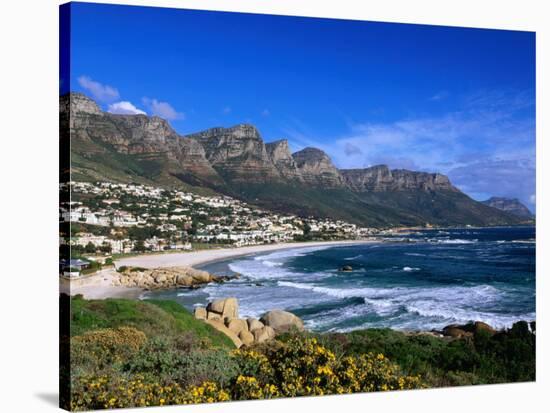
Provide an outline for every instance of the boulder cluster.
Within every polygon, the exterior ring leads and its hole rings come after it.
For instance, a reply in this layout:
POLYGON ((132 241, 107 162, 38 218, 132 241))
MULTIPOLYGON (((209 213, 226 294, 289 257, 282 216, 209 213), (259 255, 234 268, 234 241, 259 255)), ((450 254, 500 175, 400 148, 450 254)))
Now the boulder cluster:
POLYGON ((217 330, 223 333, 231 339, 237 348, 267 341, 272 339, 278 334, 294 329, 299 331, 303 331, 304 327, 303 321, 292 313, 280 310, 273 310, 268 312, 258 319, 252 317, 244 318, 239 318, 239 306, 237 298, 231 297, 210 302, 206 307, 196 307, 194 313, 195 318, 203 320, 217 330))
POLYGON ((497 333, 497 330, 493 329, 490 325, 480 321, 476 321, 476 322, 463 325, 454 324, 444 327, 441 333, 444 336, 456 338, 471 337, 475 334, 477 334, 482 331, 488 333, 489 335, 493 335, 497 333))
POLYGON ((117 273, 117 277, 113 278, 113 285, 118 286, 137 287, 149 290, 182 287, 192 288, 212 282, 224 282, 228 277, 215 276, 205 271, 199 270, 189 267, 173 267, 149 269, 134 267, 120 267, 117 273))

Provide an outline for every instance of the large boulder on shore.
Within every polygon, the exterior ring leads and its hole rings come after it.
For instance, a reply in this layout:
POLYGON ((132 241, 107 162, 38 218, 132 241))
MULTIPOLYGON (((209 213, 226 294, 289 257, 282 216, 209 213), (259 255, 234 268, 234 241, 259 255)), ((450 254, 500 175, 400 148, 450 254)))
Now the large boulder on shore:
POLYGON ((237 298, 231 297, 230 298, 220 299, 214 301, 208 304, 207 311, 219 314, 223 320, 225 317, 233 318, 238 318, 238 302, 237 298))
POLYGON ((497 330, 496 330, 486 323, 480 321, 476 321, 474 324, 474 333, 477 334, 480 332, 484 332, 493 335, 497 333, 497 330))
POLYGON ((256 331, 254 330, 260 329, 264 327, 264 324, 260 321, 254 318, 251 317, 247 319, 248 329, 251 332, 256 331))
POLYGON ((240 348, 243 344, 243 343, 239 337, 232 331, 224 325, 222 321, 209 319, 211 320, 205 320, 205 322, 224 334, 228 337, 229 337, 236 347, 236 348, 240 348))
POLYGON ((496 330, 486 323, 479 321, 462 325, 455 324, 449 325, 443 328, 442 332, 444 336, 452 337, 455 338, 470 337, 481 332, 487 333, 493 335, 497 333, 497 330, 496 330))
POLYGON ((188 270, 188 274, 192 279, 195 284, 199 284, 208 283, 212 281, 213 281, 213 276, 207 272, 202 270, 198 270, 193 268, 189 268, 188 270))
POLYGON ((250 345, 254 343, 254 335, 250 332, 246 330, 242 330, 239 334, 239 339, 242 341, 243 345, 249 346, 250 345))
POLYGON ((207 312, 205 308, 203 307, 196 307, 194 310, 194 315, 196 319, 206 319, 207 317, 207 312))
POLYGON ((472 336, 473 334, 462 329, 461 326, 457 325, 450 325, 443 328, 442 333, 445 336, 455 338, 460 338, 472 336))
POLYGON ((226 324, 227 327, 236 334, 238 335, 243 331, 248 331, 248 326, 246 320, 242 319, 232 318, 226 324))
POLYGON ((254 342, 259 343, 263 343, 261 342, 267 341, 275 337, 276 333, 275 333, 274 329, 269 326, 265 326, 261 328, 254 330, 253 334, 254 338, 254 342))
POLYGON ((304 331, 304 326, 303 321, 295 315, 289 312, 281 310, 272 310, 263 315, 260 320, 265 326, 269 326, 277 333, 281 333, 289 331, 293 329, 297 329, 299 331, 304 331))

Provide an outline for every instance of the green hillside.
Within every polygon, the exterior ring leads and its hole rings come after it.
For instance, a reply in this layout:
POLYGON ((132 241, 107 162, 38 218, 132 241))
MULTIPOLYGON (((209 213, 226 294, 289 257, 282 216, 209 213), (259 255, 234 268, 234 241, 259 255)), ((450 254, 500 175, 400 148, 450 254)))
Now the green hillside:
POLYGON ((147 301, 123 299, 86 300, 78 296, 71 299, 71 327, 70 332, 71 336, 78 336, 90 331, 107 328, 115 328, 123 326, 135 328, 145 333, 147 337, 161 336, 165 338, 175 338, 183 334, 193 335, 197 340, 208 342, 211 347, 234 348, 233 344, 229 338, 202 321, 196 320, 193 315, 178 304, 172 301, 152 300, 147 301))

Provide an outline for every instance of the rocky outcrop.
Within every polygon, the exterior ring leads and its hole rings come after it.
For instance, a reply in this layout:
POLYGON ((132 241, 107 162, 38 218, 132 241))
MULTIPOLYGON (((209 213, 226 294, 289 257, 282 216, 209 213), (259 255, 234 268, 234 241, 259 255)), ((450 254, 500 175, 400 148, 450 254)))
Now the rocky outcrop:
POLYGON ((529 220, 533 219, 534 216, 529 209, 516 198, 492 197, 487 200, 481 202, 488 206, 507 212, 516 216, 522 219, 529 220))
POLYGON ((233 181, 243 181, 262 182, 282 179, 280 174, 268 155, 265 144, 256 128, 247 124, 241 124, 230 128, 214 128, 195 134, 189 135, 188 138, 200 142, 204 148, 206 156, 212 167, 225 177, 233 181))
POLYGON ((326 153, 319 149, 309 147, 301 150, 293 154, 292 156, 303 181, 309 184, 329 188, 341 187, 345 184, 340 173, 326 153))
POLYGON ((286 139, 271 142, 266 144, 266 149, 271 161, 275 166, 281 175, 285 178, 298 181, 303 182, 302 176, 298 170, 296 163, 291 153, 288 143, 286 139))
POLYGON ((258 329, 260 329, 264 327, 264 324, 260 321, 254 318, 248 318, 247 321, 248 327, 250 332, 251 331, 252 332, 258 329))
POLYGON ((218 331, 224 334, 231 339, 231 340, 236 347, 236 348, 240 348, 243 344, 243 343, 239 337, 225 325, 222 321, 213 319, 208 319, 203 321, 210 325, 218 331))
POLYGON ((102 111, 96 103, 85 95, 81 93, 72 93, 67 95, 60 97, 60 113, 67 113, 71 110, 71 115, 78 115, 85 114, 102 115, 102 111))
POLYGON ((207 159, 202 144, 192 139, 187 139, 177 134, 166 120, 156 116, 111 114, 107 112, 103 112, 95 102, 79 92, 60 97, 60 113, 68 120, 71 142, 82 142, 86 145, 79 145, 84 156, 88 158, 92 154, 105 153, 113 150, 120 154, 141 156, 145 162, 157 161, 162 163, 168 175, 181 176, 193 180, 218 184, 222 181, 207 159))
POLYGON ((474 322, 463 325, 454 324, 446 326, 442 329, 441 334, 444 336, 455 338, 460 338, 471 337, 478 334, 483 333, 493 335, 497 333, 497 330, 496 330, 486 323, 479 321, 474 322))
POLYGON ((357 192, 381 192, 412 191, 436 191, 440 190, 449 191, 459 191, 450 182, 447 176, 441 174, 410 171, 402 169, 397 169, 391 170, 385 165, 378 165, 369 168, 359 169, 345 169, 341 170, 342 175, 347 186, 357 192))
POLYGON ((226 278, 216 276, 204 271, 194 269, 190 267, 173 267, 149 269, 134 267, 121 267, 117 273, 113 280, 113 285, 118 286, 133 287, 137 287, 149 290, 153 290, 180 287, 195 287, 212 282, 221 282, 226 278))
POLYGON ((208 304, 206 308, 208 313, 215 313, 219 315, 221 319, 230 318, 238 318, 238 302, 236 298, 229 298, 216 300, 208 304))
POLYGON ((300 331, 304 331, 304 325, 302 320, 298 317, 292 313, 281 310, 272 310, 263 315, 260 320, 264 325, 270 327, 277 333, 281 333, 290 331, 294 329, 300 331))
POLYGON ((293 314, 285 311, 279 310, 270 311, 263 316, 261 321, 252 317, 246 318, 239 318, 238 309, 238 300, 231 296, 230 298, 220 299, 211 302, 205 307, 196 307, 194 311, 195 318, 204 321, 229 337, 238 348, 244 345, 251 345, 264 342, 273 339, 277 334, 296 329, 302 332, 304 328, 302 320, 293 314))

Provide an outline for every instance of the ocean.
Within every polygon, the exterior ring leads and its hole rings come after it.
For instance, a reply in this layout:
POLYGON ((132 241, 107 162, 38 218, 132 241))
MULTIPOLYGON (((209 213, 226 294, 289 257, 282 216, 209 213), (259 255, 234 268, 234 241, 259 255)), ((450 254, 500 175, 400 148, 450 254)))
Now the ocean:
POLYGON ((304 320, 306 327, 315 331, 349 331, 357 329, 380 327, 411 331, 439 329, 449 324, 480 320, 499 328, 511 326, 516 320, 535 320, 536 285, 535 268, 535 227, 507 227, 503 228, 476 228, 437 230, 424 230, 404 235, 390 236, 378 243, 287 249, 216 262, 199 267, 215 274, 241 274, 241 278, 219 285, 211 285, 195 290, 182 289, 148 293, 146 298, 174 299, 191 310, 197 305, 204 305, 214 299, 233 296, 239 299, 241 316, 260 316, 267 311, 278 308, 293 312, 304 320), (347 264, 353 271, 345 272, 339 270, 347 264))

